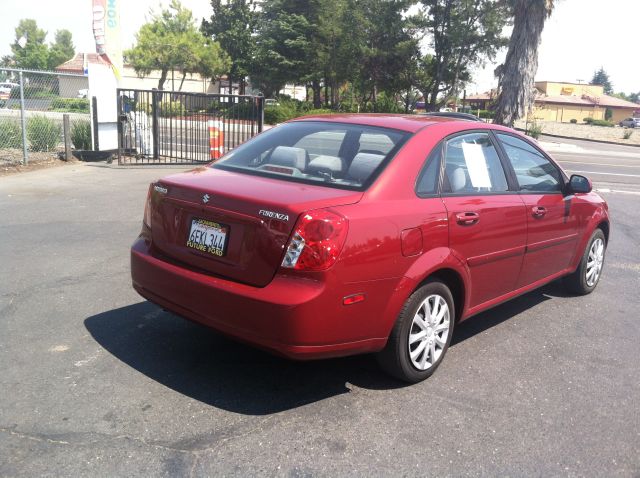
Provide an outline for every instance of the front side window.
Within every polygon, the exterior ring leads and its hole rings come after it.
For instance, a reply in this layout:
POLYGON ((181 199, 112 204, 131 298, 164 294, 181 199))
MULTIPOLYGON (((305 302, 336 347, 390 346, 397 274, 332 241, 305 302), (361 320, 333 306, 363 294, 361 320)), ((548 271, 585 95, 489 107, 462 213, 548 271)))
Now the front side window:
POLYGON ((476 194, 502 192, 508 191, 509 187, 503 167, 496 150, 492 143, 488 133, 470 133, 457 136, 445 142, 445 175, 443 187, 443 192, 455 194, 476 194))
POLYGON ((561 191, 562 187, 562 182, 560 173, 556 167, 538 150, 527 142, 514 136, 498 133, 497 136, 515 172, 518 184, 521 191, 541 192, 552 192, 561 191))
POLYGON ((220 160, 214 163, 212 167, 244 173, 268 176, 284 180, 322 184, 327 186, 359 190, 371 183, 384 168, 391 158, 408 137, 410 133, 384 128, 341 123, 303 121, 288 123, 270 130, 262 134, 233 150, 220 160))

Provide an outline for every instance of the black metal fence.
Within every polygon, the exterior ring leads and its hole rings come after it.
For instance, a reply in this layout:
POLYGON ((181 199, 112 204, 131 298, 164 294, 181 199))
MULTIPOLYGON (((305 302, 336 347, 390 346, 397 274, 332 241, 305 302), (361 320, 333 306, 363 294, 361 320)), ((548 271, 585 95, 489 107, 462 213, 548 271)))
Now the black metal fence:
POLYGON ((262 131, 263 121, 264 98, 259 96, 190 93, 155 90, 118 89, 118 160, 120 165, 163 164, 188 164, 207 163, 262 131))

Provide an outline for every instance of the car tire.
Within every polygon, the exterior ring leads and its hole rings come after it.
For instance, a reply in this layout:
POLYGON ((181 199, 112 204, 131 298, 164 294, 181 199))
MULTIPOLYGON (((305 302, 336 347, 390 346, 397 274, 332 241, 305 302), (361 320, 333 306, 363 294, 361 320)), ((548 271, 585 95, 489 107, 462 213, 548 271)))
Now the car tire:
POLYGON ((564 282, 567 289, 571 292, 578 295, 585 295, 590 293, 596 288, 602 273, 606 249, 606 239, 602 230, 598 228, 592 234, 588 242, 582 257, 580 263, 575 272, 565 278, 564 282))
POLYGON ((442 361, 451 341, 455 319, 455 308, 452 294, 449 288, 443 283, 437 280, 433 280, 428 282, 415 291, 406 301, 395 323, 385 347, 378 355, 378 361, 382 369, 397 379, 411 383, 417 383, 427 378, 433 374, 442 361))

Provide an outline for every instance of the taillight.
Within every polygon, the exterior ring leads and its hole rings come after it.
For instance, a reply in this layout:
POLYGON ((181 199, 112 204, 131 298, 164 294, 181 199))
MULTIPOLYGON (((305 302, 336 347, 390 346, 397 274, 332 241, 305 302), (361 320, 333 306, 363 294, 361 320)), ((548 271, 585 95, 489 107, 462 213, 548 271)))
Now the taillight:
POLYGON ((144 225, 151 230, 151 197, 153 189, 154 184, 152 182, 149 187, 147 196, 145 204, 143 220, 144 225))
POLYGON ((326 210, 315 210, 303 214, 297 222, 282 263, 282 267, 303 270, 317 271, 327 269, 335 263, 344 245, 348 229, 348 223, 347 219, 336 213, 326 210))

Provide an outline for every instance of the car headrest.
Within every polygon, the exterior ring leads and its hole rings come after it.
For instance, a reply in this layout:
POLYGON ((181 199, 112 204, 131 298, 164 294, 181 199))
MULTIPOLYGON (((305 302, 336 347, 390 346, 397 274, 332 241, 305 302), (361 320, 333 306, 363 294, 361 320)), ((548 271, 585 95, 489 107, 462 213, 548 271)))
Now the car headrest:
POLYGON ((278 146, 273 151, 268 161, 271 164, 295 168, 301 171, 305 170, 307 163, 307 151, 301 148, 285 146, 278 146))
POLYGON ((348 176, 352 179, 359 181, 360 183, 364 183, 372 173, 384 159, 383 155, 368 153, 358 153, 353 159, 349 167, 348 176))
POLYGON ((456 167, 448 173, 450 185, 453 193, 465 189, 467 181, 465 172, 461 167, 456 167))
POLYGON ((337 175, 342 174, 344 166, 341 158, 335 156, 323 155, 319 155, 310 161, 307 167, 307 172, 311 173, 319 171, 323 171, 331 173, 333 176, 337 175))

